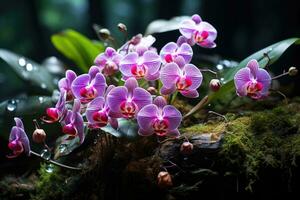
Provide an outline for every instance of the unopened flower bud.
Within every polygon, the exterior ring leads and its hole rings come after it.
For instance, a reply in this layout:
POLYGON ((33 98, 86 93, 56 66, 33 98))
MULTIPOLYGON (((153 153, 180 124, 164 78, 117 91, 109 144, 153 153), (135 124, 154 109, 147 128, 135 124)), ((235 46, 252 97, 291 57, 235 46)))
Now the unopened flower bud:
POLYGON ((110 36, 110 31, 108 29, 104 28, 103 28, 99 30, 99 36, 102 38, 100 39, 107 40, 110 36))
POLYGON ((150 94, 154 95, 157 94, 157 89, 154 87, 151 86, 147 88, 147 90, 150 94))
POLYGON ((37 143, 42 143, 44 142, 46 138, 46 134, 44 130, 42 129, 37 129, 33 132, 32 137, 33 141, 37 143))
POLYGON ((219 80, 220 79, 213 79, 211 80, 209 85, 211 90, 215 92, 219 90, 221 86, 221 84, 219 80))
POLYGON ((127 32, 127 28, 125 24, 121 23, 120 23, 116 26, 118 26, 119 31, 123 32, 127 32))
POLYGON ((161 173, 160 171, 157 177, 158 182, 158 186, 161 188, 167 188, 173 186, 172 178, 170 174, 169 173, 165 171, 161 171, 161 173))
POLYGON ((131 41, 130 39, 131 44, 135 45, 139 44, 142 38, 142 34, 138 34, 138 35, 132 37, 131 41))
POLYGON ((298 74, 298 69, 295 67, 290 67, 288 73, 290 76, 294 76, 298 74))
POLYGON ((189 142, 183 142, 180 148, 180 152, 184 155, 188 155, 192 153, 193 149, 193 144, 189 142))

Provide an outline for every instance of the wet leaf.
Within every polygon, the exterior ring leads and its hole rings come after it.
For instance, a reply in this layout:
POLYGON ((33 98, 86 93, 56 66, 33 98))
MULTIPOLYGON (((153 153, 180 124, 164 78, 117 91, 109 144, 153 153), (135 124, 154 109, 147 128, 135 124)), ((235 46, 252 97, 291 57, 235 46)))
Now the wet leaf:
POLYGON ((175 17, 169 20, 167 20, 159 19, 151 22, 147 27, 145 33, 145 35, 148 35, 156 33, 161 33, 175 30, 179 29, 179 26, 182 21, 191 17, 188 16, 177 16, 179 17, 175 17))
POLYGON ((136 122, 130 120, 122 119, 118 119, 118 122, 119 126, 117 130, 112 127, 109 125, 108 125, 100 129, 105 132, 113 135, 116 137, 120 137, 133 138, 137 136, 138 130, 138 126, 136 122))
POLYGON ((15 72, 21 79, 28 82, 32 85, 35 86, 40 89, 48 92, 48 93, 52 92, 55 88, 56 86, 53 81, 54 77, 43 66, 29 59, 9 51, 4 49, 0 49, 0 58, 4 60, 15 72))
POLYGON ((68 139, 69 137, 69 135, 65 135, 60 137, 56 140, 56 145, 57 143, 54 153, 54 159, 58 159, 59 157, 64 156, 69 154, 73 151, 78 147, 81 145, 79 139, 79 137, 76 137, 72 139, 68 139))
POLYGON ((76 31, 71 29, 69 29, 57 34, 54 34, 51 38, 51 40, 56 49, 62 53, 65 56, 74 62, 83 72, 87 72, 90 67, 91 65, 92 67, 95 57, 101 52, 103 52, 104 48, 99 41, 95 43, 83 35, 76 31))

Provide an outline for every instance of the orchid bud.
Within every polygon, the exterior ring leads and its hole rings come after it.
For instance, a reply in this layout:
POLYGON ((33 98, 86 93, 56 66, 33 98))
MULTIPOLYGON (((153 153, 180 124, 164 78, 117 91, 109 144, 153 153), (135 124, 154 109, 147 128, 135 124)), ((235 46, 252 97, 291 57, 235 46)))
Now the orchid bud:
POLYGON ((219 80, 220 79, 213 79, 211 80, 209 85, 211 90, 215 92, 219 90, 221 86, 221 84, 219 80))
POLYGON ((127 32, 127 28, 125 24, 121 23, 120 23, 116 26, 118 26, 119 31, 123 32, 127 32))
POLYGON ((290 67, 288 71, 288 73, 290 76, 294 76, 298 74, 298 69, 295 67, 290 67))
POLYGON ((161 173, 160 171, 157 177, 158 182, 158 186, 161 188, 167 188, 173 186, 172 178, 170 174, 169 173, 165 171, 161 171, 161 173))
POLYGON ((147 91, 151 94, 153 95, 157 94, 158 90, 157 92, 157 89, 154 87, 151 86, 147 88, 147 91))
POLYGON ((189 142, 183 142, 180 148, 180 152, 184 155, 188 155, 192 153, 193 149, 193 144, 189 142))
POLYGON ((139 44, 142 38, 142 34, 138 34, 138 35, 132 37, 131 41, 130 39, 131 44, 135 45, 139 44))
POLYGON ((44 130, 42 129, 37 129, 33 132, 32 137, 33 141, 37 143, 42 143, 44 142, 46 138, 46 134, 44 130))
POLYGON ((99 30, 99 36, 102 38, 100 39, 107 40, 110 36, 110 31, 108 29, 104 28, 103 28, 99 30))

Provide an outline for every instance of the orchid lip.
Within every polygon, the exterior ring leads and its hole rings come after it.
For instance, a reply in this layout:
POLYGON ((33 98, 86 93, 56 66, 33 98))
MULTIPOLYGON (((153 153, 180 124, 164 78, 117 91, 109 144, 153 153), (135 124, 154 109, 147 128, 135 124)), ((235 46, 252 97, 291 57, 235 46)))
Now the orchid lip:
POLYGON ((122 115, 126 118, 133 118, 135 115, 137 110, 137 106, 134 102, 130 101, 123 101, 120 106, 120 108, 122 115))
POLYGON ((108 118, 107 113, 103 112, 99 111, 101 112, 97 112, 93 113, 92 118, 93 116, 93 120, 97 122, 97 124, 101 124, 101 127, 105 126, 105 124, 106 126, 108 122, 108 118))
POLYGON ((80 95, 85 98, 88 99, 92 99, 96 97, 97 95, 97 91, 93 86, 91 87, 87 87, 89 86, 82 88, 80 90, 80 95))
POLYGON ((191 79, 184 77, 182 77, 178 79, 176 83, 176 86, 179 91, 186 90, 190 85, 191 87, 192 83, 191 79))
POLYGON ((152 126, 156 135, 161 136, 163 136, 167 134, 168 132, 169 122, 165 119, 156 119, 153 124, 152 126))
POLYGON ((63 133, 73 136, 76 136, 77 135, 77 131, 73 124, 68 124, 64 126, 63 129, 63 133))
POLYGON ((131 69, 131 73, 137 78, 143 78, 145 76, 146 72, 147 71, 145 66, 143 65, 133 65, 131 69))

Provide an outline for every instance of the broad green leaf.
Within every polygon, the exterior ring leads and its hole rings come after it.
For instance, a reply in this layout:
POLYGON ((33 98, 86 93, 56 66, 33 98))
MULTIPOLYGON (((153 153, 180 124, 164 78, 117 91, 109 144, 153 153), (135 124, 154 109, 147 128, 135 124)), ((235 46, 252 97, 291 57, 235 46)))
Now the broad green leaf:
POLYGON ((151 22, 147 27, 145 33, 145 35, 148 35, 156 33, 161 33, 175 30, 179 29, 179 26, 182 21, 186 19, 187 19, 191 18, 187 16, 177 16, 179 17, 175 17, 169 20, 167 20, 159 19, 151 22))
POLYGON ((120 137, 133 138, 137 136, 138 131, 138 127, 137 123, 130 120, 122 119, 118 119, 118 125, 119 125, 117 130, 112 127, 109 125, 108 125, 100 129, 105 132, 113 135, 116 137, 120 137))
POLYGON ((50 72, 45 68, 39 64, 29 59, 9 51, 4 49, 0 49, 0 58, 4 60, 16 73, 22 80, 29 82, 29 84, 49 93, 53 91, 55 89, 56 85, 55 85, 53 80, 54 78, 50 72))
POLYGON ((228 72, 224 75, 224 79, 226 83, 222 86, 218 92, 212 93, 209 95, 208 99, 207 104, 213 100, 221 99, 223 97, 227 94, 231 94, 235 89, 233 77, 239 69, 244 68, 248 62, 252 59, 256 59, 259 63, 260 67, 264 68, 267 64, 267 63, 271 64, 278 60, 283 53, 293 44, 300 44, 300 38, 291 38, 279 42, 269 46, 251 55, 242 61, 240 62, 238 66, 227 71, 228 72))
POLYGON ((87 72, 89 68, 93 65, 95 57, 101 52, 104 50, 103 44, 102 46, 100 42, 96 43, 92 41, 80 33, 70 29, 69 29, 57 34, 56 34, 51 37, 51 40, 54 46, 65 56, 74 62, 83 72, 87 72))

